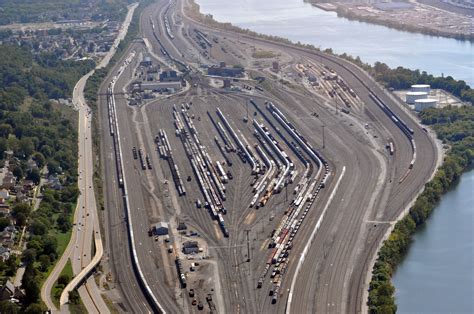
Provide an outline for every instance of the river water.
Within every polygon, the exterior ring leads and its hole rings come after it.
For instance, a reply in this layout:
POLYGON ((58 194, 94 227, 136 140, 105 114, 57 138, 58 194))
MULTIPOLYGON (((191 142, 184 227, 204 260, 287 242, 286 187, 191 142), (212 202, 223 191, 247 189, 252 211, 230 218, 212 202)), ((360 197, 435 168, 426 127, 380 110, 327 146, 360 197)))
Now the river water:
POLYGON ((212 15, 219 22, 230 22, 238 26, 262 33, 284 37, 296 42, 308 43, 321 48, 331 48, 337 53, 347 53, 354 56, 359 56, 364 62, 373 63, 377 61, 383 62, 392 67, 403 66, 412 69, 419 69, 435 75, 450 75, 457 79, 464 79, 469 85, 474 86, 474 53, 473 44, 469 42, 400 31, 382 26, 359 22, 337 17, 336 12, 328 12, 314 7, 300 0, 196 0, 201 8, 201 12, 212 15))
MULTIPOLYGON (((288 38, 295 42, 309 43, 321 48, 331 48, 336 52, 359 56, 365 62, 381 61, 392 67, 401 66, 413 69, 419 69, 435 75, 450 75, 457 79, 462 79, 472 86, 474 85, 474 63, 473 44, 457 40, 404 32, 381 26, 338 18, 335 12, 327 12, 313 7, 300 0, 242 0, 238 1, 222 0, 196 0, 201 7, 201 12, 212 15, 219 22, 230 22, 238 26, 262 33, 288 38)), ((447 193, 433 213, 424 229, 416 234, 413 243, 405 260, 399 267, 393 279, 396 290, 397 305, 400 313, 474 313, 474 170, 463 175, 459 183, 451 192, 447 193)))
POLYGON ((406 257, 397 270, 393 278, 393 282, 396 288, 396 299, 399 313, 474 313, 474 170, 463 175, 458 185, 444 196, 423 229, 417 233, 406 257))

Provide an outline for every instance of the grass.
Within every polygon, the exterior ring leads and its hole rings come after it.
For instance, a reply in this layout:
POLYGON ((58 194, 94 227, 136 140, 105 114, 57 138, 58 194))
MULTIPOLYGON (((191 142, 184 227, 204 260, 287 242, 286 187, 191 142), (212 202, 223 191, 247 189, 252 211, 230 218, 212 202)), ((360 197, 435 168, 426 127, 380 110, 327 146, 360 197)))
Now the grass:
MULTIPOLYGON (((52 296, 52 300, 55 305, 59 308, 59 302, 60 296, 64 288, 64 287, 56 285, 58 284, 56 283, 53 288, 51 292, 52 296)), ((70 261, 71 260, 68 260, 60 275, 68 275, 72 280, 73 274, 72 265, 70 261)))
POLYGON ((271 51, 261 50, 257 50, 252 53, 252 57, 257 59, 272 58, 277 56, 279 56, 271 51))
POLYGON ((70 304, 68 305, 69 311, 72 314, 82 314, 87 313, 87 309, 86 308, 82 302, 82 299, 79 298, 79 303, 77 304, 70 304))

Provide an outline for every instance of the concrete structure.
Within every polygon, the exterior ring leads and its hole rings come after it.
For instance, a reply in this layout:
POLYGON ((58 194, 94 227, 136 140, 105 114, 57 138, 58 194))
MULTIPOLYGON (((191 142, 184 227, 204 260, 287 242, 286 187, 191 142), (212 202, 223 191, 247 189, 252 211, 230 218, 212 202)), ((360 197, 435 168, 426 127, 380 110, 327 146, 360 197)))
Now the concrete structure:
POLYGON ((430 85, 428 84, 416 84, 411 86, 411 91, 414 92, 424 92, 428 94, 430 93, 430 85))
POLYGON ((153 235, 158 236, 166 235, 168 234, 168 230, 169 228, 168 223, 162 222, 161 222, 152 226, 152 231, 153 235))
POLYGON ((437 100, 435 99, 431 99, 425 98, 427 99, 419 99, 415 100, 415 110, 419 112, 420 111, 427 108, 435 108, 437 105, 437 100))
POLYGON ((406 95, 406 103, 410 104, 414 104, 416 99, 426 99, 428 95, 426 92, 415 92, 411 91, 413 92, 407 92, 406 95))

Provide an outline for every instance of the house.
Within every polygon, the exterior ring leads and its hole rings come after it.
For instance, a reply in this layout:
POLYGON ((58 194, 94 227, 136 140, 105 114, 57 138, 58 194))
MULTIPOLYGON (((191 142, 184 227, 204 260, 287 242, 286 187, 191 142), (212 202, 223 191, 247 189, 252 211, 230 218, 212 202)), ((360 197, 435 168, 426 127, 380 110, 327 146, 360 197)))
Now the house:
POLYGON ((25 296, 24 291, 15 286, 10 280, 7 280, 7 281, 4 286, 0 289, 0 301, 10 300, 13 298, 20 300, 24 298, 25 296))
POLYGON ((7 200, 10 198, 10 195, 8 190, 6 189, 1 189, 0 192, 0 199, 7 200))
POLYGON ((6 300, 10 300, 15 294, 15 290, 16 290, 13 284, 10 280, 7 280, 7 281, 0 291, 0 300, 4 301, 6 300))
POLYGON ((6 248, 2 246, 0 246, 0 259, 4 262, 9 259, 10 255, 10 249, 8 248, 6 248))
POLYGON ((16 231, 14 227, 10 225, 11 226, 6 227, 1 233, 0 231, 0 241, 3 245, 7 245, 8 246, 13 244, 14 243, 16 231))
POLYGON ((187 241, 183 243, 183 253, 186 254, 191 254, 198 253, 199 251, 198 242, 196 241, 187 241))
POLYGON ((5 217, 9 216, 11 211, 10 206, 9 204, 1 203, 0 204, 0 217, 5 217))
POLYGON ((60 179, 55 175, 50 175, 48 178, 48 180, 47 185, 56 190, 61 190, 63 188, 60 179))
POLYGON ((0 187, 0 188, 9 190, 13 188, 15 186, 16 182, 16 177, 10 172, 4 176, 3 181, 0 187))
POLYGON ((168 233, 168 223, 162 222, 160 222, 152 226, 152 234, 156 236, 167 235, 168 233))
POLYGON ((29 200, 29 199, 28 195, 23 192, 21 190, 17 192, 16 199, 17 202, 24 202, 29 200))
POLYGON ((31 180, 24 180, 23 182, 23 186, 24 190, 28 191, 32 191, 35 187, 35 185, 33 181, 31 180))

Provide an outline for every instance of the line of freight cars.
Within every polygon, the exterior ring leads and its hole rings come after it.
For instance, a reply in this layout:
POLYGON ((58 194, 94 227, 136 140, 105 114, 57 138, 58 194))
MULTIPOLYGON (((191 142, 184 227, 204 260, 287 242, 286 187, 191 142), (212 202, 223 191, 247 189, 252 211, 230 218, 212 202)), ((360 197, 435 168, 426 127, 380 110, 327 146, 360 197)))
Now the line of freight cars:
POLYGON ((412 169, 416 160, 416 144, 413 137, 414 132, 413 129, 409 128, 405 122, 399 117, 387 106, 383 102, 379 97, 371 92, 369 95, 374 102, 382 109, 386 115, 390 117, 397 126, 405 135, 409 140, 412 147, 413 152, 413 156, 408 169, 412 169))
POLYGON ((110 129, 110 133, 113 138, 114 148, 114 152, 116 161, 116 165, 118 181, 119 186, 123 188, 123 170, 121 166, 121 161, 122 159, 118 134, 118 128, 116 120, 115 103, 115 98, 113 94, 113 90, 114 84, 110 83, 107 93, 109 117, 110 129))
POLYGON ((168 17, 168 13, 171 6, 171 1, 170 3, 167 7, 164 13, 164 23, 166 31, 167 34, 170 39, 174 39, 174 35, 172 34, 170 25, 168 17))
MULTIPOLYGON (((271 275, 273 279, 274 287, 270 292, 272 299, 272 304, 277 302, 281 285, 282 277, 286 271, 288 263, 289 252, 291 249, 293 239, 311 207, 318 195, 329 175, 329 167, 327 163, 306 141, 291 124, 281 112, 271 103, 267 108, 270 110, 277 120, 304 149, 309 156, 317 163, 319 168, 314 180, 310 181, 308 176, 304 175, 301 184, 295 189, 296 195, 282 219, 278 228, 274 230, 270 247, 273 249, 268 260, 265 268, 257 283, 257 288, 262 288, 263 282, 271 266, 275 265, 271 275), (323 178, 319 181, 319 176, 323 165, 325 170, 323 178), (298 217, 301 212, 301 216, 298 217)), ((312 172, 309 166, 306 173, 312 172)))
POLYGON ((289 261, 289 255, 293 245, 293 241, 299 229, 322 188, 320 184, 316 189, 317 179, 308 184, 307 192, 301 191, 300 195, 296 197, 286 212, 278 228, 274 230, 271 243, 269 247, 272 248, 270 255, 265 268, 258 280, 257 288, 262 288, 263 282, 271 267, 273 266, 270 277, 273 279, 274 287, 270 292, 272 299, 272 303, 276 303, 278 299, 278 292, 289 261))
POLYGON ((197 29, 194 29, 194 31, 196 34, 196 36, 200 45, 203 49, 205 49, 207 48, 206 45, 210 47, 212 47, 212 43, 207 39, 207 35, 206 34, 202 32, 197 29))
POLYGON ((254 175, 260 172, 259 166, 249 152, 247 148, 242 142, 222 112, 218 107, 216 111, 220 118, 223 122, 226 128, 230 133, 235 142, 236 142, 238 147, 245 157, 250 164, 252 169, 252 174, 254 175))
POLYGON ((171 149, 166 132, 160 128, 158 135, 155 139, 155 143, 157 144, 157 149, 159 153, 160 157, 168 161, 168 162, 174 183, 179 195, 181 196, 186 195, 186 191, 179 171, 178 167, 173 158, 173 155, 171 149))
POLYGON ((170 54, 169 53, 163 44, 156 32, 155 27, 155 26, 151 17, 150 18, 150 24, 152 27, 153 34, 156 40, 159 44, 161 48, 160 49, 163 54, 163 55, 168 56, 170 60, 176 63, 181 66, 184 70, 186 72, 190 71, 190 69, 188 65, 181 61, 175 58, 170 54))
POLYGON ((193 124, 190 117, 187 113, 186 106, 182 105, 180 114, 176 106, 173 106, 173 114, 177 137, 179 136, 185 149, 187 155, 200 188, 205 200, 205 206, 210 212, 212 219, 217 220, 221 230, 225 237, 230 236, 225 224, 223 216, 227 211, 223 204, 225 197, 225 186, 220 182, 221 178, 204 146, 200 144, 198 133, 193 124), (186 123, 183 123, 181 116, 182 115, 186 123))

